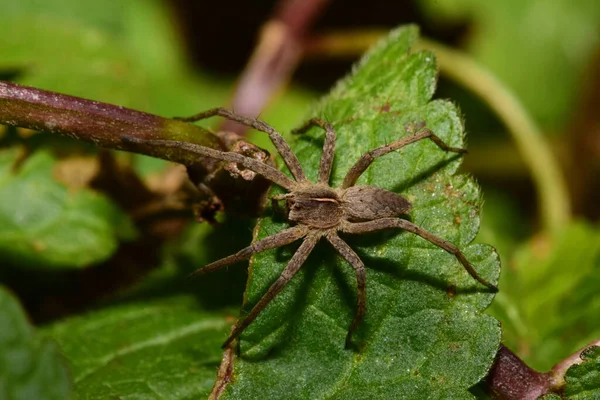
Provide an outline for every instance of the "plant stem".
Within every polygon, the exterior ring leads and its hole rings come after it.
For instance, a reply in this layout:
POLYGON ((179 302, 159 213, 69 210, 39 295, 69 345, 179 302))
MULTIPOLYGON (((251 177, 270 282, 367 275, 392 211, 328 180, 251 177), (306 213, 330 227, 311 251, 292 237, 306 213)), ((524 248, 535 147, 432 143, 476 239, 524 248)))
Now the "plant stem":
POLYGON ((0 81, 0 124, 28 128, 67 136, 105 148, 129 151, 164 159, 185 165, 191 181, 199 188, 205 188, 198 195, 198 216, 210 221, 216 212, 224 207, 227 211, 245 215, 257 215, 264 204, 264 196, 269 186, 269 181, 256 174, 246 177, 229 170, 218 160, 201 156, 174 146, 157 146, 150 143, 154 139, 159 139, 191 143, 220 150, 228 150, 268 163, 272 162, 267 153, 245 141, 227 134, 217 136, 193 124, 137 111, 118 106, 0 81))
POLYGON ((535 400, 539 397, 545 394, 550 393, 552 385, 552 379, 549 374, 540 373, 532 369, 528 366, 517 356, 502 344, 489 374, 486 380, 488 389, 492 397, 496 399, 509 400, 535 400))
POLYGON ((583 361, 580 356, 583 351, 588 348, 594 346, 600 346, 600 338, 583 347, 568 357, 558 363, 552 368, 551 373, 553 388, 556 390, 560 390, 566 384, 565 380, 565 376, 569 368, 574 365, 579 364, 583 361))
POLYGON ((0 124, 21 127, 54 133, 91 143, 105 148, 125 150, 162 158, 189 166, 200 164, 200 159, 189 154, 172 149, 162 149, 137 143, 133 143, 122 139, 129 137, 140 139, 160 139, 184 141, 222 150, 222 146, 218 137, 203 129, 191 124, 117 106, 20 85, 13 83, 0 81, 0 124))

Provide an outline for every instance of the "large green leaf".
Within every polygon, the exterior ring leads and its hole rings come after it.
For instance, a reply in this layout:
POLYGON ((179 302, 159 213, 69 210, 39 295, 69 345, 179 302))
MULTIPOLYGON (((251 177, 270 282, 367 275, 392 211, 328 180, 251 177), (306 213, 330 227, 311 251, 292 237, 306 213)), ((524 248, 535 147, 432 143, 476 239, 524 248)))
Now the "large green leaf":
MULTIPOLYGON (((500 331, 497 321, 482 313, 494 296, 473 280, 450 254, 409 233, 388 232, 346 238, 367 266, 367 317, 355 336, 359 349, 344 349, 344 339, 355 312, 356 279, 352 268, 326 243, 318 246, 300 271, 282 292, 241 336, 240 353, 234 360, 233 382, 226 386, 223 398, 293 399, 454 398, 473 398, 468 389, 485 376, 499 345, 500 331)), ((324 118, 334 125, 338 134, 336 157, 332 183, 338 186, 351 165, 368 150, 406 135, 407 124, 423 122, 451 146, 463 146, 463 127, 457 109, 447 101, 430 101, 435 88, 436 72, 435 56, 429 52, 411 53, 410 48, 417 37, 417 28, 407 27, 396 31, 366 56, 349 78, 341 82, 309 115, 324 118)), ((461 161, 455 154, 447 154, 427 140, 409 146, 376 161, 359 181, 404 194, 415 205, 409 219, 426 229, 458 245, 483 276, 495 282, 499 273, 499 258, 489 245, 471 245, 479 226, 478 208, 481 202, 476 184, 469 178, 455 174, 461 161)), ((261 253, 253 258, 246 294, 245 313, 254 305, 280 273, 296 246, 261 253)), ((318 129, 313 129, 292 144, 310 179, 316 179, 324 134, 318 129)), ((288 226, 279 218, 270 216, 261 220, 256 231, 256 240, 273 234, 288 226)))
POLYGON ((565 375, 566 385, 564 392, 565 397, 570 400, 575 400, 596 399, 600 398, 600 347, 594 346, 583 351, 580 356, 583 361, 581 364, 571 366, 565 375))
POLYGON ((201 310, 193 296, 181 295, 116 305, 63 321, 47 328, 47 332, 58 342, 65 356, 71 363, 77 398, 86 399, 100 399, 123 398, 172 400, 206 398, 215 379, 215 372, 221 358, 219 346, 231 323, 225 312, 206 312, 201 310))
POLYGON ((69 376, 65 363, 54 343, 41 340, 34 332, 27 320, 18 302, 5 288, 0 285, 0 399, 23 400, 64 400, 70 398, 71 388, 69 376))
POLYGON ((49 153, 40 151, 35 153, 24 162, 17 171, 13 171, 18 152, 14 150, 0 151, 0 253, 4 262, 11 261, 16 264, 36 268, 80 268, 105 260, 116 250, 121 239, 131 239, 134 234, 134 228, 127 216, 104 196, 88 189, 70 190, 63 184, 54 179, 52 170, 56 162, 49 153))

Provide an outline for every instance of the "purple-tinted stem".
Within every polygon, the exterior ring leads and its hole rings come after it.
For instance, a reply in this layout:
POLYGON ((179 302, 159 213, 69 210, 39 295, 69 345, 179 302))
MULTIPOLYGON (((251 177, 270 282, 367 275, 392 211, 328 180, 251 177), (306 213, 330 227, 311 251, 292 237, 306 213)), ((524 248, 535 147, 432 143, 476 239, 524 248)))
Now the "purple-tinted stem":
POLYGON ((118 106, 84 99, 7 82, 0 81, 0 124, 15 126, 54 133, 70 137, 106 148, 124 150, 154 156, 190 166, 199 164, 200 159, 189 153, 180 152, 176 149, 162 149, 155 146, 146 146, 142 143, 133 143, 122 138, 178 140, 194 143, 222 150, 222 145, 216 136, 201 128, 191 124, 154 115, 118 106))
POLYGON ((534 400, 543 395, 550 393, 559 393, 564 389, 565 381, 565 375, 570 367, 583 361, 580 355, 582 351, 591 346, 600 346, 600 338, 590 343, 555 365, 548 373, 541 373, 532 369, 510 350, 501 344, 492 368, 486 380, 486 387, 491 396, 496 399, 507 400, 534 400))
POLYGON ((522 360, 502 344, 495 360, 486 382, 488 391, 493 398, 505 400, 534 400, 541 396, 550 392, 553 388, 553 379, 550 374, 537 372, 525 364, 522 360))

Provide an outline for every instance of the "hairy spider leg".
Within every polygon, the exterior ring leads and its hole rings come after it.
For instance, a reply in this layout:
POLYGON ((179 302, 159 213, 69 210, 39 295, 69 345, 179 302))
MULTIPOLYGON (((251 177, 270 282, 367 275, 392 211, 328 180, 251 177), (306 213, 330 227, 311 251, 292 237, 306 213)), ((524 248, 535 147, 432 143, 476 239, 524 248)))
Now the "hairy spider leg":
POLYGON ((288 167, 297 182, 307 181, 299 161, 296 156, 280 134, 273 127, 266 123, 257 119, 237 114, 225 108, 220 107, 207 110, 189 117, 176 117, 175 119, 187 122, 193 122, 209 118, 215 116, 220 116, 231 120, 254 129, 268 134, 270 139, 288 167))
POLYGON ((203 275, 215 271, 224 267, 240 261, 249 259, 254 254, 262 252, 271 249, 286 245, 300 239, 308 234, 309 230, 306 226, 298 225, 282 231, 276 234, 260 240, 253 243, 249 246, 232 255, 222 258, 196 270, 189 276, 198 275, 203 275))
POLYGON ((292 131, 293 134, 301 134, 306 132, 310 128, 314 126, 320 127, 326 131, 326 134, 323 149, 319 170, 318 182, 324 184, 328 184, 332 169, 335 152, 336 133, 332 125, 326 121, 318 118, 313 118, 304 123, 301 127, 292 131))
POLYGON ((425 128, 420 130, 412 135, 400 139, 388 144, 378 147, 367 152, 351 167, 343 181, 341 188, 344 189, 354 186, 359 178, 377 157, 380 157, 405 146, 427 138, 431 140, 439 147, 443 150, 459 153, 467 153, 466 149, 451 147, 447 145, 437 136, 430 130, 425 128))
POLYGON ((442 239, 409 221, 397 218, 383 218, 381 219, 366 222, 354 223, 349 222, 343 227, 342 232, 354 234, 366 233, 384 229, 399 228, 415 234, 437 246, 449 253, 455 256, 472 278, 494 291, 498 291, 498 287, 490 283, 479 275, 458 247, 446 240, 442 239))
POLYGON ((355 317, 347 333, 345 344, 347 348, 351 346, 351 338, 353 333, 361 323, 366 313, 366 274, 364 264, 360 258, 351 247, 334 232, 326 235, 327 239, 333 246, 350 264, 354 269, 356 273, 357 283, 357 308, 355 317))
POLYGON ((287 284, 302 266, 314 247, 321 237, 319 233, 307 235, 302 243, 290 260, 280 275, 249 313, 240 323, 236 324, 233 331, 222 347, 227 347, 232 341, 236 339, 247 326, 253 322, 260 313, 287 284))
POLYGON ((224 152, 207 147, 191 143, 168 140, 143 139, 128 137, 124 137, 123 140, 145 146, 164 147, 175 148, 181 151, 192 153, 192 154, 240 164, 249 169, 263 176, 267 179, 284 188, 289 191, 293 191, 297 187, 297 183, 277 169, 258 160, 232 152, 224 152))

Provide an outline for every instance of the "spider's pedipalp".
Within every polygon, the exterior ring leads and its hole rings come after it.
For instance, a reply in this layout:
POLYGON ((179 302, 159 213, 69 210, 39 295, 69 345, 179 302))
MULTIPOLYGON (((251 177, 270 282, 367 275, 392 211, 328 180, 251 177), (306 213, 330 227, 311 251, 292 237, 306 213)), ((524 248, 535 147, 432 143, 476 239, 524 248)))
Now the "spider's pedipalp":
POLYGON ((238 163, 251 170, 263 176, 274 183, 290 191, 294 190, 297 186, 297 183, 277 169, 258 160, 244 156, 238 153, 221 151, 207 147, 191 143, 168 140, 141 139, 126 137, 123 140, 136 143, 146 146, 153 146, 161 148, 167 147, 176 148, 181 151, 189 152, 200 156, 212 158, 224 161, 238 163))
POLYGON ((453 244, 446 240, 442 239, 409 221, 396 218, 383 218, 371 221, 356 223, 346 223, 342 230, 344 233, 357 234, 371 232, 384 229, 397 228, 408 231, 417 235, 455 256, 472 278, 496 292, 498 288, 480 276, 469 262, 461 251, 453 244))
POLYGON ((299 182, 307 181, 299 161, 287 143, 280 134, 272 127, 268 124, 257 119, 237 114, 225 108, 220 107, 207 110, 189 117, 178 117, 173 119, 175 119, 187 122, 193 122, 209 118, 215 116, 220 116, 268 134, 270 139, 288 167, 295 179, 299 182))
POLYGON ((271 206, 275 213, 279 213, 281 210, 279 206, 279 201, 284 200, 291 196, 291 194, 290 193, 286 193, 284 194, 280 194, 272 196, 270 200, 271 200, 271 206))
POLYGON ((314 247, 321 237, 320 234, 308 234, 305 238, 288 263, 280 275, 249 313, 240 323, 236 324, 234 330, 222 346, 224 348, 228 346, 231 342, 237 338, 248 325, 254 321, 259 314, 285 286, 298 271, 304 263, 314 247))
POLYGON ((363 320, 366 310, 366 274, 364 264, 360 258, 348 244, 344 241, 334 232, 332 232, 326 236, 327 239, 340 254, 349 262, 356 272, 357 282, 357 309, 355 318, 349 328, 346 338, 346 348, 350 347, 352 334, 357 328, 363 320))
POLYGON ((300 239, 306 235, 309 231, 307 227, 300 225, 284 230, 276 234, 258 241, 232 255, 213 262, 195 271, 190 275, 202 275, 206 273, 212 272, 224 267, 240 261, 249 259, 252 255, 271 249, 286 245, 300 239))
POLYGON ((424 128, 409 136, 400 139, 386 145, 381 146, 371 150, 366 153, 351 167, 343 181, 341 188, 348 188, 356 184, 356 183, 359 178, 377 157, 380 157, 405 146, 427 138, 431 140, 444 151, 449 151, 459 153, 466 153, 466 149, 451 147, 447 145, 429 129, 424 128))
POLYGON ((306 122, 299 128, 292 131, 292 133, 299 134, 306 132, 311 127, 316 126, 320 127, 326 131, 326 135, 320 164, 318 182, 324 184, 328 184, 332 168, 335 151, 336 134, 332 125, 324 120, 317 118, 312 118, 306 122))

